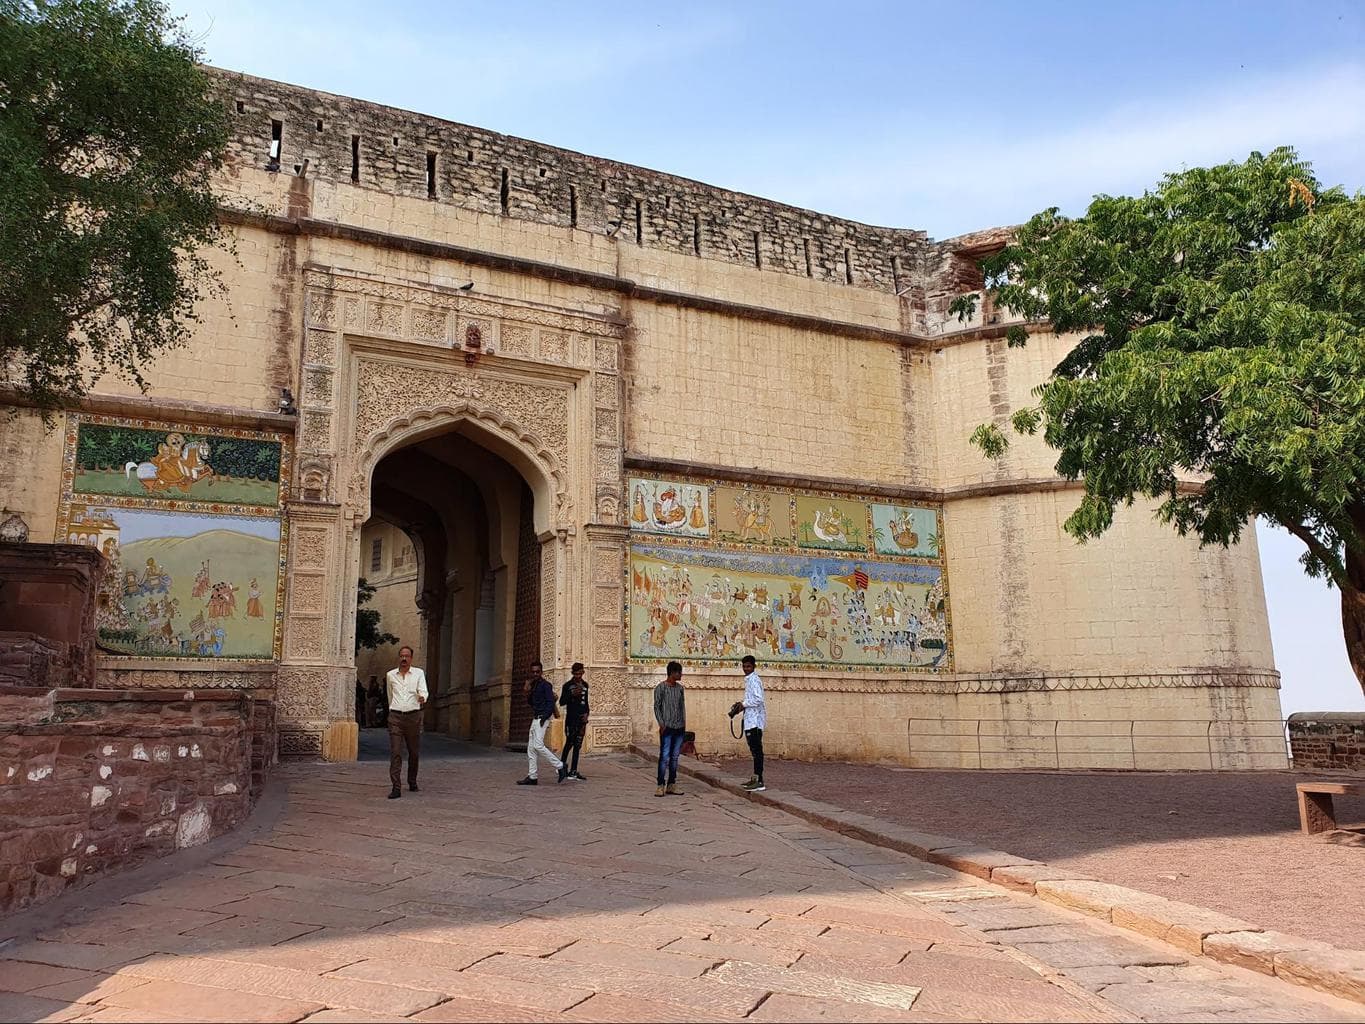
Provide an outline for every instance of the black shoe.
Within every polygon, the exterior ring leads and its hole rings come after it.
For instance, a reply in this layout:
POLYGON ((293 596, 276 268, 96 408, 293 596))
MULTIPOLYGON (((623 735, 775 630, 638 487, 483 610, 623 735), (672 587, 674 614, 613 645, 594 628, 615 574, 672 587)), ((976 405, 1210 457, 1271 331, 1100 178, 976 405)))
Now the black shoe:
POLYGON ((401 789, 395 786, 391 791, 388 797, 390 799, 396 799, 401 797, 401 789))
POLYGON ((533 786, 538 785, 538 780, 529 776, 516 782, 517 785, 526 785, 533 786))
POLYGON ((580 781, 586 781, 586 777, 580 773, 575 771, 571 773, 569 777, 575 780, 580 781))
POLYGON ((409 784, 409 792, 418 792, 420 787, 414 782, 409 784))
POLYGON ((569 774, 567 767, 561 765, 558 771, 557 783, 562 783, 569 774))

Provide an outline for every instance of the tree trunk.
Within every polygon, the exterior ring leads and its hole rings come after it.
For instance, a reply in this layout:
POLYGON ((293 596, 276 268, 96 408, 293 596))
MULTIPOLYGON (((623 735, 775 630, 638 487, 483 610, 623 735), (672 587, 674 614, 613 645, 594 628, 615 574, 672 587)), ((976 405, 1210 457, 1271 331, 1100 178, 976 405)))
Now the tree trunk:
POLYGON ((1353 589, 1341 588, 1343 632, 1347 655, 1352 669, 1361 688, 1365 692, 1365 559, 1352 558, 1352 553, 1347 551, 1347 569, 1353 589))

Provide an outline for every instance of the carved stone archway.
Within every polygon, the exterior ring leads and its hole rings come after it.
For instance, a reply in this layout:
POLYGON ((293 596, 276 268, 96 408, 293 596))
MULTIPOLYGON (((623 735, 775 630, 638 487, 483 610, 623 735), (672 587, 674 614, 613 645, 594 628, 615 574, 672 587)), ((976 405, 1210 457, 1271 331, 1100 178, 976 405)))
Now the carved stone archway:
POLYGON ((305 270, 304 337, 301 356, 299 462, 308 472, 287 512, 293 538, 279 692, 281 751, 346 759, 355 756, 355 729, 348 704, 354 687, 354 623, 360 528, 369 517, 372 473, 383 456, 441 433, 458 432, 512 466, 533 490, 534 531, 540 543, 541 654, 548 671, 559 672, 575 659, 588 663, 596 707, 588 745, 618 746, 628 742, 622 610, 626 530, 620 525, 622 482, 621 322, 606 316, 319 268, 305 270), (465 358, 465 337, 479 338, 478 358, 465 358))

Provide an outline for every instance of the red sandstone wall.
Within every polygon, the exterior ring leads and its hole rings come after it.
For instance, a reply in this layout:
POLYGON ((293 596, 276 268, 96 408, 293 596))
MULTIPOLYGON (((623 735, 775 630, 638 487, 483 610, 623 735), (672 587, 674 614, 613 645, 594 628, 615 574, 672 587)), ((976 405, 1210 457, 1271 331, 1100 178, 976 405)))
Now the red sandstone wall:
POLYGON ((259 794, 274 758, 274 707, 242 693, 218 691, 128 691, 0 687, 0 914, 37 903, 101 874, 210 840, 242 823, 259 794))
POLYGON ((1365 713, 1297 713, 1289 717, 1288 726, 1294 769, 1365 772, 1365 713))

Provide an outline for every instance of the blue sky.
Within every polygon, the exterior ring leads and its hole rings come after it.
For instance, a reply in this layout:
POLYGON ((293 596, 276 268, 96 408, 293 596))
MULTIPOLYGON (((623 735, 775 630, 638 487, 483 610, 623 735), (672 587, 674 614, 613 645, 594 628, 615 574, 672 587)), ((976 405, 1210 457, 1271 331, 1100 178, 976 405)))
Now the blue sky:
MULTIPOLYGON (((874 223, 923 229, 938 238, 1022 220, 1047 205, 1081 213, 1092 194, 1138 192, 1167 170, 1236 158, 1285 143, 1299 148, 1326 182, 1365 189, 1365 5, 1358 0, 1325 0, 1309 5, 1262 2, 1152 2, 1125 5, 1037 0, 1027 3, 686 3, 389 3, 234 0, 174 0, 212 64, 420 111, 874 223)), ((1263 565, 1285 711, 1365 708, 1345 660, 1336 593, 1303 578, 1296 562, 1300 545, 1280 531, 1261 530, 1263 565)))

